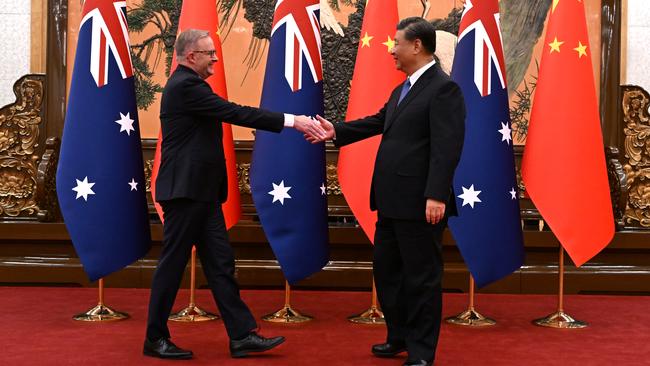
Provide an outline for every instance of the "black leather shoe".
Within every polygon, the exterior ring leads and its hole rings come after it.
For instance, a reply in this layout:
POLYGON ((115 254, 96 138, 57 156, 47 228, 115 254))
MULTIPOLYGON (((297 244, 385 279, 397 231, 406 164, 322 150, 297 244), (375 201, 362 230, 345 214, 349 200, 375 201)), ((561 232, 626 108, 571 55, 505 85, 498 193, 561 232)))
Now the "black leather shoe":
POLYGON ((421 360, 408 360, 402 365, 405 366, 431 366, 432 364, 432 362, 431 361, 421 360))
POLYGON ((193 353, 191 351, 182 349, 178 347, 168 339, 162 338, 154 342, 145 339, 143 350, 143 354, 147 356, 160 358, 165 359, 190 359, 193 357, 193 353))
POLYGON ((392 357, 402 352, 406 351, 406 347, 404 343, 392 343, 388 342, 386 343, 373 345, 371 350, 374 355, 378 357, 392 357))
POLYGON ((246 338, 239 340, 230 340, 230 349, 231 357, 236 358, 246 357, 249 353, 262 352, 272 349, 281 344, 285 341, 285 338, 281 336, 277 337, 267 338, 261 336, 254 332, 251 332, 246 338))

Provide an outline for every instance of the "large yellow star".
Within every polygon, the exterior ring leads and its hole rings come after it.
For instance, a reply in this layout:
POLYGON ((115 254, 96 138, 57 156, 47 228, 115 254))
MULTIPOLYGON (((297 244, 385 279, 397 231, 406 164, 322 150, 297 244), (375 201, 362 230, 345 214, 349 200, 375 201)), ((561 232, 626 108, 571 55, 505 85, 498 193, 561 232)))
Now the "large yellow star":
POLYGON ((551 46, 550 53, 552 53, 555 51, 559 53, 560 51, 560 46, 565 42, 560 42, 556 39, 558 38, 556 36, 554 40, 552 43, 549 43, 550 48, 551 46))
POLYGON ((366 47, 370 47, 370 41, 374 38, 373 36, 369 36, 367 32, 366 32, 364 37, 361 39, 362 43, 362 48, 368 46, 366 47))
POLYGON ((389 53, 395 46, 395 41, 390 38, 392 37, 388 36, 386 42, 382 43, 383 45, 387 46, 389 53))
POLYGON ((560 0, 553 0, 552 9, 552 14, 555 10, 555 9, 557 6, 560 0))
POLYGON ((574 48, 573 50, 577 51, 580 59, 583 56, 587 56, 587 51, 586 53, 587 46, 582 44, 579 40, 579 44, 578 47, 574 48))

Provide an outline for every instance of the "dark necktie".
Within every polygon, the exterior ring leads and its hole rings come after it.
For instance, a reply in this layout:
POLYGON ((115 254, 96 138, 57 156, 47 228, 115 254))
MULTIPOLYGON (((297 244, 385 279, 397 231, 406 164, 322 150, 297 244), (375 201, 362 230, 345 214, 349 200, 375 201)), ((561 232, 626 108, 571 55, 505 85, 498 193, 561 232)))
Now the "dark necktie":
POLYGON ((409 91, 411 87, 410 79, 408 77, 403 86, 398 102, 398 106, 401 102, 405 97, 409 91))

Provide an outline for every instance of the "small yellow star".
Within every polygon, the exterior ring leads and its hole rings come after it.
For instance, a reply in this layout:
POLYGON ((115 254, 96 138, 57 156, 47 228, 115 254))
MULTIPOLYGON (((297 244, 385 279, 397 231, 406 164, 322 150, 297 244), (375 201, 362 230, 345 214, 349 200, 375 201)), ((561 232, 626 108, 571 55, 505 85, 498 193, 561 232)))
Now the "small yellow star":
POLYGON ((555 9, 557 6, 560 0, 553 0, 552 9, 552 14, 555 10, 555 9))
POLYGON ((577 51, 580 59, 583 56, 587 56, 587 51, 586 53, 587 46, 582 44, 579 40, 579 44, 578 47, 574 48, 573 50, 577 51))
POLYGON ((373 36, 369 36, 367 32, 366 32, 364 37, 361 39, 362 43, 362 48, 368 46, 366 47, 370 47, 370 41, 374 38, 373 36))
POLYGON ((560 42, 556 39, 558 38, 556 36, 554 40, 551 44, 550 42, 549 45, 551 48, 550 53, 552 53, 555 51, 560 52, 560 46, 565 42, 560 42))
POLYGON ((383 45, 387 46, 389 53, 395 46, 395 41, 390 38, 392 37, 388 36, 386 42, 382 43, 383 45))

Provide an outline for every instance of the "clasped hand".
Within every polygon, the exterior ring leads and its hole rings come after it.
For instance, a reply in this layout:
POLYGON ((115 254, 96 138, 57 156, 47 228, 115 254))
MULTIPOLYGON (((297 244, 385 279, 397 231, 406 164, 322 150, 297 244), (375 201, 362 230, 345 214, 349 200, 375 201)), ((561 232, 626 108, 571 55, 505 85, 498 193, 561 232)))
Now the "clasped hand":
POLYGON ((304 133, 305 139, 313 144, 322 142, 333 139, 335 136, 335 132, 333 124, 319 115, 316 115, 316 120, 310 117, 302 116, 296 116, 296 123, 299 117, 304 117, 308 119, 310 123, 314 124, 311 128, 305 131, 300 130, 296 125, 296 129, 297 129, 304 133))

